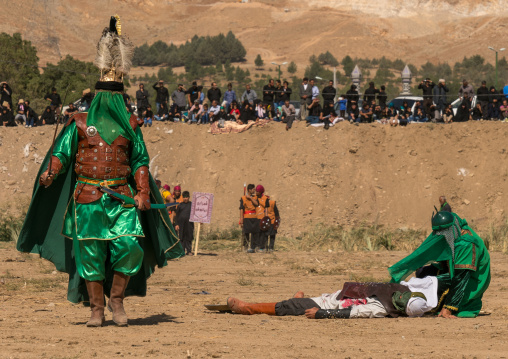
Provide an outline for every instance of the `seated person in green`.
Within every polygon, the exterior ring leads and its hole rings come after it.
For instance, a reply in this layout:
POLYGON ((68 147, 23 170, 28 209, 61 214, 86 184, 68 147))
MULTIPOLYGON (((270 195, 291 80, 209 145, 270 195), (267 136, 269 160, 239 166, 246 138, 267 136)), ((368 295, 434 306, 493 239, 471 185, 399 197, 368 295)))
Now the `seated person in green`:
POLYGON ((388 269, 392 278, 392 282, 398 283, 416 270, 417 277, 423 277, 431 275, 437 276, 439 285, 438 292, 442 293, 439 303, 440 317, 449 318, 461 317, 466 318, 477 317, 482 307, 482 298, 490 283, 490 257, 483 241, 467 223, 466 219, 461 219, 457 214, 443 211, 437 213, 432 219, 432 227, 433 231, 421 245, 410 255, 388 269), (430 266, 421 267, 433 262, 430 266))

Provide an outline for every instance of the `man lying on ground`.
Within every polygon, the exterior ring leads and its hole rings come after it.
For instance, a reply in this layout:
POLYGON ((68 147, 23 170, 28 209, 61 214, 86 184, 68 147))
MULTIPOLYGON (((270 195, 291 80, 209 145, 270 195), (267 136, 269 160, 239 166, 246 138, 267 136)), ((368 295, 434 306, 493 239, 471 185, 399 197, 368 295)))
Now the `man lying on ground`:
POLYGON ((280 316, 290 315, 294 316, 305 315, 310 319, 337 318, 376 318, 405 316, 418 317, 438 306, 438 282, 436 277, 429 276, 425 278, 411 278, 408 282, 394 283, 361 283, 349 282, 345 283, 342 289, 330 294, 326 294, 313 298, 304 298, 304 292, 297 292, 293 298, 275 303, 246 303, 231 297, 227 300, 228 307, 235 313, 247 315, 258 314, 264 314, 280 316))

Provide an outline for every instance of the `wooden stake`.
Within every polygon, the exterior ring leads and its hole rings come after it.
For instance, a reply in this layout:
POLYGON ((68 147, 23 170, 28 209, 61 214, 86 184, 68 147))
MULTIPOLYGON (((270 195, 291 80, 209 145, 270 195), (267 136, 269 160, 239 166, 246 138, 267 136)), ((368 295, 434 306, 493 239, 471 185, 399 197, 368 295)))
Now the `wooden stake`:
POLYGON ((200 228, 201 224, 202 223, 198 222, 197 231, 197 233, 195 245, 195 249, 194 256, 197 256, 199 243, 200 232, 200 228))

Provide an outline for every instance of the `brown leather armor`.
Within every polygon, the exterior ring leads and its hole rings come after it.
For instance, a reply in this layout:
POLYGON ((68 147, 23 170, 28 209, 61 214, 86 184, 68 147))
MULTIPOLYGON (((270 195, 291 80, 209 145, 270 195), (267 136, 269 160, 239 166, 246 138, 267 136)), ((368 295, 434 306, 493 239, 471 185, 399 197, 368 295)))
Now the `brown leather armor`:
MULTIPOLYGON (((83 113, 79 113, 71 118, 76 122, 78 134, 78 151, 76 155, 75 171, 77 175, 99 180, 104 180, 116 178, 128 178, 131 173, 130 160, 130 141, 120 135, 110 146, 100 136, 97 132, 87 131, 88 127, 86 123, 87 114, 83 113)), ((103 194, 97 186, 82 183, 78 183, 75 193, 75 198, 77 203, 90 203, 99 199, 103 194)), ((134 198, 128 185, 121 185, 111 188, 115 191, 129 197, 134 198)), ((138 123, 133 115, 130 120, 131 126, 135 132, 138 123)))

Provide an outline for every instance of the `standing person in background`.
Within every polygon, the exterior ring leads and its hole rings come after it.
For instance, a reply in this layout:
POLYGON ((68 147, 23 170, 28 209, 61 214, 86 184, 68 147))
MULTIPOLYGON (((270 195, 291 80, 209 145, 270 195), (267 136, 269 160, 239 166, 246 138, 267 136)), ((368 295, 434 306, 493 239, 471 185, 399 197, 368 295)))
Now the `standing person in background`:
POLYGON ((280 80, 277 80, 276 82, 276 86, 274 100, 274 107, 276 108, 282 106, 284 103, 282 96, 283 96, 283 88, 280 80))
POLYGON ((427 78, 424 80, 419 84, 418 89, 421 89, 423 93, 423 104, 425 111, 426 116, 430 116, 431 111, 430 107, 432 106, 433 102, 433 92, 432 92, 435 85, 430 79, 431 78, 427 78))
POLYGON ((439 199, 440 207, 439 211, 452 212, 452 209, 450 205, 448 204, 445 196, 440 196, 439 199))
POLYGON ((148 97, 149 99, 149 94, 147 90, 144 89, 144 84, 140 84, 139 86, 139 90, 136 91, 136 102, 138 117, 141 118, 143 117, 143 114, 146 110, 149 104, 148 97))
POLYGON ((212 103, 215 101, 218 103, 216 104, 220 104, 222 95, 221 91, 217 86, 216 82, 212 82, 212 87, 208 90, 207 95, 208 100, 212 103))
POLYGON ((329 84, 329 85, 323 88, 322 93, 323 101, 324 99, 323 107, 327 107, 328 103, 334 103, 334 101, 336 94, 336 90, 333 85, 333 81, 331 80, 330 79, 329 84))
POLYGON ((48 101, 49 101, 53 112, 55 112, 56 116, 59 116, 60 114, 62 102, 60 96, 57 92, 56 88, 54 86, 51 90, 51 93, 45 94, 47 95, 43 98, 48 101))
POLYGON ((338 112, 339 117, 343 119, 347 118, 346 117, 347 103, 346 95, 345 94, 341 94, 338 99, 337 105, 338 103, 338 108, 336 108, 336 112, 338 112))
POLYGON ((356 85, 352 84, 350 88, 346 93, 347 107, 347 111, 349 114, 353 103, 356 104, 356 109, 358 109, 359 95, 358 91, 357 90, 356 85))
POLYGON ((195 82, 192 82, 192 86, 186 91, 187 99, 188 106, 191 107, 197 99, 200 103, 202 87, 197 86, 197 81, 193 81, 195 82))
POLYGON ((268 84, 263 87, 263 104, 267 105, 267 107, 270 106, 271 117, 273 117, 275 114, 273 107, 275 96, 275 90, 276 90, 273 79, 270 79, 268 84))
POLYGON ((256 247, 258 243, 260 231, 260 225, 256 210, 259 204, 254 183, 247 186, 247 192, 240 200, 240 217, 239 224, 242 228, 243 236, 242 246, 249 253, 254 253, 256 247), (249 236, 250 238, 250 249, 249 246, 249 236))
POLYGON ((282 102, 283 103, 278 105, 281 106, 285 103, 286 100, 289 101, 292 93, 292 89, 289 87, 289 83, 286 81, 283 82, 282 93, 280 99, 282 102))
POLYGON ((164 82, 163 80, 159 80, 158 82, 153 85, 153 88, 156 92, 156 111, 158 114, 160 106, 163 102, 167 106, 169 102, 169 93, 168 89, 164 86, 164 82))
POLYGON ((69 103, 68 107, 64 112, 63 124, 64 123, 66 123, 69 119, 71 117, 75 114, 79 112, 77 108, 75 107, 73 103, 69 103))
POLYGON ((459 89, 458 94, 461 99, 463 98, 466 93, 471 101, 474 95, 474 90, 472 86, 473 85, 468 84, 468 81, 465 79, 463 79, 463 83, 459 89))
POLYGON ((447 99, 447 92, 449 92, 449 90, 446 85, 445 79, 439 79, 438 85, 433 88, 433 98, 434 102, 436 105, 436 109, 441 115, 445 109, 448 102, 447 99))
POLYGON ((481 107, 482 114, 482 118, 486 120, 488 117, 489 94, 489 90, 486 85, 486 81, 484 80, 481 85, 477 90, 477 103, 479 103, 481 107))
POLYGON ((387 106, 386 105, 387 97, 386 88, 383 84, 380 88, 380 89, 377 96, 378 103, 382 110, 383 109, 387 106))
POLYGON ((231 109, 231 106, 232 102, 237 100, 236 93, 232 88, 232 83, 228 83, 228 90, 225 92, 224 97, 224 102, 226 102, 226 112, 229 113, 231 109))
POLYGON ((299 87, 300 105, 299 119, 302 121, 305 120, 308 116, 308 107, 312 102, 312 88, 308 82, 308 78, 304 76, 302 83, 299 87))
POLYGON ((7 82, 3 81, 4 82, 0 82, 0 87, 1 85, 0 91, 1 89, 0 103, 2 103, 3 104, 5 102, 9 103, 9 104, 12 109, 12 90, 8 84, 7 82))
POLYGON ((184 191, 182 194, 182 202, 176 209, 176 223, 175 230, 179 233, 179 238, 187 256, 192 254, 192 242, 194 238, 194 223, 190 221, 191 210, 192 204, 189 200, 190 195, 188 191, 184 191))
POLYGON ((373 101, 375 102, 376 100, 376 94, 380 93, 379 92, 379 91, 375 86, 374 82, 370 82, 369 85, 369 86, 365 91, 363 99, 364 103, 369 103, 371 106, 373 101))
POLYGON ((254 101, 257 99, 257 95, 255 91, 253 90, 251 90, 251 86, 252 85, 248 84, 246 85, 246 89, 242 95, 241 100, 242 103, 245 103, 245 101, 248 101, 251 106, 254 105, 254 101))
POLYGON ((320 94, 319 89, 315 84, 315 80, 313 79, 312 78, 309 82, 310 86, 311 86, 312 100, 318 99, 319 95, 320 94))
POLYGON ((273 252, 274 250, 275 237, 276 237, 278 226, 280 222, 280 217, 278 208, 274 199, 266 194, 265 211, 266 215, 270 218, 270 225, 269 229, 261 233, 260 250, 267 250, 267 252, 273 252), (268 238, 270 240, 268 243, 268 238))
MULTIPOLYGON (((260 223, 266 215, 266 211, 265 210, 267 205, 268 197, 264 193, 265 191, 263 185, 257 185, 255 191, 256 189, 256 196, 258 200, 258 206, 256 207, 256 211, 257 217, 260 223)), ((256 246, 261 253, 265 251, 265 243, 263 243, 263 237, 264 233, 260 229, 260 234, 258 242, 256 246)), ((255 249, 257 248, 252 248, 255 249)))
POLYGON ((41 117, 39 121, 37 121, 37 126, 46 125, 50 125, 55 124, 55 115, 51 108, 51 106, 47 106, 43 113, 42 113, 41 117))
MULTIPOLYGON (((80 99, 81 105, 79 106, 83 108, 83 112, 87 112, 89 108, 94 97, 89 88, 84 90, 83 89, 81 100, 80 99)), ((127 105, 127 100, 126 103, 127 105)))
POLYGON ((186 93, 183 84, 178 84, 178 88, 172 93, 171 98, 173 102, 173 107, 175 111, 173 112, 177 112, 180 113, 185 110, 186 104, 187 104, 186 99, 186 93))

